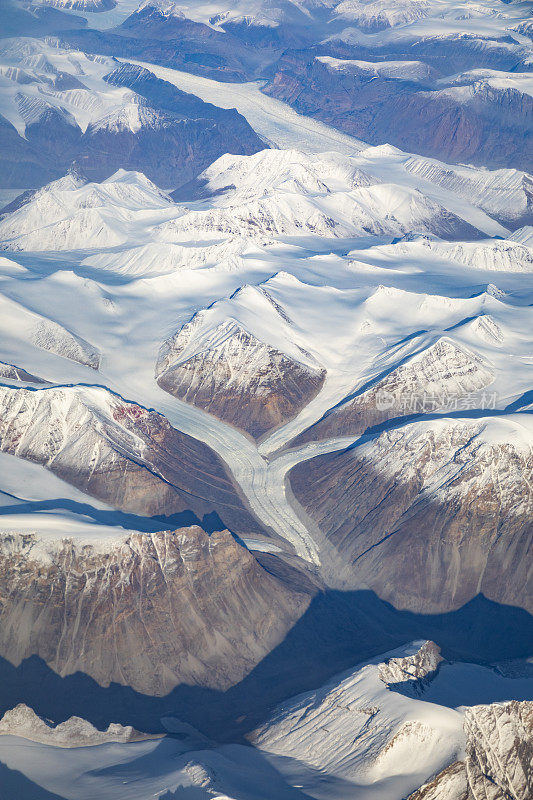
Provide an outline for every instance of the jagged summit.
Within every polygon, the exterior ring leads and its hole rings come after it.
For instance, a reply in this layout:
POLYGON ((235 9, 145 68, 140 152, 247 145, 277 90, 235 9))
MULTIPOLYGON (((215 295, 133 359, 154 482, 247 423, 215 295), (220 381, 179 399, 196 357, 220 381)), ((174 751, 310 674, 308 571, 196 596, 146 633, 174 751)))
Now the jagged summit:
POLYGON ((21 703, 7 711, 0 720, 0 735, 8 735, 21 737, 27 740, 57 747, 81 747, 94 746, 112 742, 123 743, 161 738, 161 734, 152 735, 139 732, 131 726, 126 726, 116 723, 111 723, 106 730, 102 731, 97 729, 88 721, 79 717, 71 717, 67 720, 56 725, 44 720, 25 704, 21 703))

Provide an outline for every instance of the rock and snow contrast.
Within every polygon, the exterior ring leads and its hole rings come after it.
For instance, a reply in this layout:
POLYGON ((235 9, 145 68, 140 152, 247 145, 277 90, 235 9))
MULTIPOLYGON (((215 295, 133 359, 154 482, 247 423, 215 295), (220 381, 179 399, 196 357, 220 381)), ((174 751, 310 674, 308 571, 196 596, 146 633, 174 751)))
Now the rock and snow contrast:
POLYGON ((501 603, 519 603, 530 609, 528 548, 533 505, 531 486, 533 428, 529 414, 478 419, 438 419, 401 424, 382 433, 370 435, 359 446, 299 463, 290 474, 292 490, 329 539, 336 557, 332 567, 336 576, 356 585, 364 583, 396 606, 416 611, 437 613, 460 607, 478 592, 501 603))
MULTIPOLYGON (((265 146, 243 117, 233 111, 220 109, 157 78, 149 70, 122 66, 111 56, 101 56, 76 50, 54 38, 45 41, 28 38, 3 39, 0 45, 0 138, 2 153, 0 163, 6 188, 34 189, 53 178, 61 178, 73 162, 91 179, 100 181, 120 169, 143 172, 165 189, 174 189, 194 177, 217 157, 227 152, 253 153, 265 146)), ((59 0, 54 5, 69 6, 59 0)))
POLYGON ((7 711, 0 723, 0 756, 7 769, 3 774, 8 788, 30 786, 35 777, 50 796, 86 800, 96 793, 112 800, 153 796, 175 799, 190 796, 236 800, 300 800, 329 797, 339 800, 392 800, 405 797, 415 800, 460 800, 481 797, 527 800, 531 791, 532 700, 500 702, 500 696, 532 695, 527 680, 506 678, 491 668, 443 660, 435 643, 418 641, 349 669, 315 690, 290 698, 274 709, 262 725, 248 734, 250 744, 216 744, 172 714, 161 719, 166 736, 142 734, 130 727, 112 724, 102 731, 83 718, 72 717, 56 725, 44 720, 24 704, 7 711), (454 699, 470 694, 484 701, 469 708, 453 706, 454 699), (27 784, 16 780, 22 771, 27 784))
POLYGON ((180 683, 223 689, 241 679, 265 655, 276 646, 309 603, 309 596, 290 589, 261 568, 251 553, 235 541, 228 531, 219 531, 209 535, 198 526, 143 535, 133 532, 126 536, 118 528, 99 538, 98 531, 68 539, 57 539, 52 535, 2 533, 0 558, 2 582, 11 598, 2 604, 2 649, 18 664, 35 653, 61 676, 80 672, 93 678, 103 687, 116 682, 148 695, 165 695, 180 683))
POLYGON ((158 384, 169 393, 202 408, 221 419, 235 425, 257 438, 292 418, 318 394, 324 381, 325 372, 304 349, 291 341, 291 323, 282 309, 274 304, 265 287, 244 287, 227 301, 219 301, 205 311, 200 311, 169 340, 165 342, 159 354, 156 370, 158 384), (258 336, 243 326, 249 319, 254 329, 261 328, 258 336))
POLYGON ((53 725, 39 717, 32 709, 22 703, 14 708, 5 712, 4 716, 0 719, 0 735, 16 736, 34 742, 56 747, 83 747, 99 745, 112 742, 123 743, 137 741, 152 738, 160 738, 163 734, 152 736, 141 733, 129 726, 123 726, 119 724, 110 724, 106 731, 99 731, 90 723, 78 717, 72 717, 61 723, 53 725))
POLYGON ((531 342, 533 295, 533 189, 531 143, 533 37, 526 2, 431 0, 256 0, 252 2, 145 0, 4 0, 5 35, 0 44, 0 798, 28 800, 214 800, 530 800, 533 729, 531 538, 533 513, 533 361, 531 342))
MULTIPOLYGON (((523 799, 531 792, 531 731, 533 706, 530 701, 479 705, 465 709, 447 707, 446 697, 451 682, 467 683, 473 678, 468 665, 443 663, 435 644, 419 642, 386 655, 384 661, 361 665, 318 689, 288 701, 277 708, 264 725, 251 735, 262 750, 283 758, 288 752, 308 769, 302 788, 312 796, 352 797, 364 800, 410 797, 453 800, 482 797, 523 799), (410 794, 427 772, 438 777, 430 784, 410 794), (317 790, 319 783, 331 783, 329 796, 325 785, 317 790)), ((477 675, 482 680, 484 669, 480 668, 477 675)))

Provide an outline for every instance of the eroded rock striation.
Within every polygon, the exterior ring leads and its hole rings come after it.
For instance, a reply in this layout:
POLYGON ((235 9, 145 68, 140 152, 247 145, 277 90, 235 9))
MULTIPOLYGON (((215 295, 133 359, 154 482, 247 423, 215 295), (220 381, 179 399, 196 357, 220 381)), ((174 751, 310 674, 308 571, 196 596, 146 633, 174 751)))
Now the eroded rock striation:
POLYGON ((425 613, 436 613, 458 608, 480 592, 498 602, 530 607, 531 592, 527 566, 533 508, 531 477, 533 466, 531 447, 522 440, 528 420, 524 414, 524 425, 501 417, 481 421, 445 419, 414 423, 377 435, 365 443, 342 452, 320 456, 297 465, 289 475, 294 494, 326 536, 340 558, 335 570, 338 579, 342 570, 350 585, 368 586, 397 606, 425 613))
POLYGON ((297 443, 357 434, 372 426, 378 425, 390 419, 423 412, 432 412, 469 395, 486 388, 494 379, 494 374, 489 364, 483 362, 477 354, 443 337, 435 344, 410 359, 387 374, 368 389, 359 393, 339 406, 297 437, 297 443))
POLYGON ((260 526, 247 510, 223 461, 205 444, 173 428, 164 416, 133 403, 129 403, 103 389, 68 387, 33 390, 0 387, 0 450, 43 465, 63 480, 118 509, 147 516, 167 516, 187 511, 201 518, 207 514, 218 513, 224 524, 242 533, 260 530, 260 526))
POLYGON ((409 800, 528 800, 533 792, 533 703, 529 701, 511 701, 488 705, 476 706, 466 709, 464 721, 466 748, 464 761, 455 762, 410 796, 409 800))
POLYGON ((208 534, 197 525, 172 531, 147 534, 135 533, 110 541, 82 541, 78 539, 40 538, 31 534, 3 534, 0 538, 0 654, 16 665, 31 655, 38 655, 61 676, 81 671, 105 686, 114 681, 150 695, 164 695, 180 682, 224 689, 243 678, 283 637, 308 604, 309 596, 292 591, 262 569, 250 552, 236 542, 228 530, 208 534))
POLYGON ((200 312, 173 337, 164 344, 160 352, 156 370, 158 384, 169 393, 204 410, 258 438, 271 429, 293 418, 319 391, 324 381, 325 371, 300 362, 257 338, 234 320, 229 319, 208 332, 207 340, 195 341, 203 319, 200 312))

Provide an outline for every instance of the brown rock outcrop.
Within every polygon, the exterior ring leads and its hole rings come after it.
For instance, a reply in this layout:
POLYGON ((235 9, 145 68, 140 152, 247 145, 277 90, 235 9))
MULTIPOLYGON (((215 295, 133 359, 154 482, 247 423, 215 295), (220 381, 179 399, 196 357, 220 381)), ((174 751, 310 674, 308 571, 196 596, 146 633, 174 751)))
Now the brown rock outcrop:
POLYGON ((424 613, 437 613, 457 609, 480 592, 497 602, 532 608, 528 550, 532 536, 533 498, 531 487, 533 464, 531 450, 513 444, 513 423, 474 421, 445 419, 429 423, 421 422, 383 433, 364 445, 299 463, 290 473, 291 487, 296 497, 329 540, 338 556, 331 579, 343 579, 351 586, 369 587, 398 607, 424 613))
POLYGON ((435 411, 489 385, 494 379, 493 371, 476 354, 458 346, 454 342, 443 338, 423 352, 399 366, 368 389, 357 395, 326 415, 315 424, 300 434, 295 440, 295 444, 362 433, 366 428, 381 424, 387 420, 416 413, 435 411))
POLYGON ((260 530, 260 526, 244 506, 237 488, 223 462, 207 445, 173 428, 165 417, 156 412, 122 400, 104 390, 63 387, 35 391, 0 387, 0 450, 41 464, 67 482, 118 509, 147 516, 175 514, 187 510, 199 516, 217 512, 226 526, 243 533, 260 530))
POLYGON ((224 689, 243 678, 283 637, 307 606, 310 597, 289 589, 262 569, 252 555, 225 530, 209 535, 196 526, 178 530, 148 534, 137 533, 109 542, 84 543, 73 539, 42 539, 30 534, 3 534, 0 538, 0 654, 16 665, 31 655, 38 655, 54 670, 63 676, 80 670, 104 686, 116 681, 149 695, 164 695, 179 683, 224 689))
POLYGON ((159 385, 167 392, 208 412, 257 438, 291 419, 317 395, 325 379, 325 370, 314 369, 294 359, 266 343, 259 340, 235 322, 229 320, 211 332, 212 341, 205 344, 200 351, 189 354, 188 349, 197 318, 193 318, 161 350, 156 372, 159 385))

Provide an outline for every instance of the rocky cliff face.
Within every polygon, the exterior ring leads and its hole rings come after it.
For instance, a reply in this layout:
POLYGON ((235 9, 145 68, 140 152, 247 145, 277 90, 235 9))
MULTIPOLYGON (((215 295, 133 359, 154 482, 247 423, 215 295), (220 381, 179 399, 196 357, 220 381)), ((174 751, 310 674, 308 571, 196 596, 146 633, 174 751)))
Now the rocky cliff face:
POLYGON ((425 682, 431 680, 443 659, 440 653, 440 649, 432 640, 423 643, 415 653, 399 657, 391 657, 379 665, 379 677, 387 686, 402 685, 413 690, 421 689, 425 682))
POLYGON ((293 417, 318 393, 324 380, 325 371, 298 362, 289 356, 257 338, 233 320, 228 320, 209 332, 207 341, 195 342, 195 334, 201 326, 202 316, 197 316, 162 347, 156 369, 157 380, 160 386, 174 396, 191 403, 240 428, 256 438, 293 417))
POLYGON ((63 175, 74 162, 92 180, 104 180, 120 168, 142 171, 164 188, 173 189, 192 179, 215 159, 225 153, 248 154, 261 150, 266 146, 242 116, 234 110, 221 109, 183 92, 144 69, 126 64, 119 67, 114 59, 96 58, 79 52, 74 63, 68 51, 59 47, 49 48, 45 42, 12 40, 2 51, 0 57, 6 94, 5 119, 0 126, 2 184, 22 189, 32 188, 63 175), (12 125, 22 118, 22 124, 12 125))
POLYGON ((464 761, 454 762, 431 781, 410 796, 408 800, 528 800, 533 792, 533 703, 529 701, 512 701, 468 708, 465 713, 464 726, 466 741, 466 752, 464 761))
POLYGON ((467 740, 465 765, 470 794, 474 798, 485 797, 489 800, 502 800, 509 797, 513 800, 525 800, 533 794, 533 703, 529 701, 507 703, 473 707, 467 710, 465 716, 465 729, 467 740))
POLYGON ((289 475, 294 494, 327 537, 340 558, 333 571, 338 576, 343 573, 351 585, 368 586, 396 606, 426 613, 446 611, 460 606, 480 592, 496 601, 530 608, 531 594, 526 564, 533 506, 530 479, 532 467, 531 448, 519 442, 523 427, 513 430, 516 423, 499 419, 487 422, 444 419, 432 422, 418 422, 382 434, 361 445, 336 454, 325 455, 297 465, 289 475))
POLYGON ((239 680, 283 638, 287 630, 304 611, 309 598, 287 588, 260 567, 253 556, 225 530, 209 535, 197 526, 153 534, 132 534, 111 542, 93 543, 70 539, 40 539, 32 535, 4 534, 0 539, 1 626, 0 647, 1 655, 15 664, 35 653, 62 676, 81 670, 105 686, 114 681, 148 694, 164 695, 180 682, 224 689, 239 680))
MULTIPOLYGON (((313 51, 287 52, 278 63, 276 73, 264 89, 269 95, 289 103, 301 113, 313 116, 371 144, 390 143, 406 151, 434 157, 453 163, 469 163, 491 167, 513 167, 532 172, 530 132, 533 109, 533 98, 515 88, 501 88, 487 81, 470 79, 465 85, 448 87, 429 81, 413 80, 409 74, 393 78, 381 75, 369 75, 364 59, 374 68, 377 51, 356 46, 342 59, 330 61, 314 57, 313 51)), ((431 64, 425 53, 418 53, 413 46, 407 50, 410 59, 421 57, 425 63, 431 64)), ((379 58, 395 58, 383 48, 379 58)), ((450 65, 443 74, 447 75, 454 71, 450 65)), ((433 40, 436 55, 439 44, 433 40)))
POLYGON ((127 403, 100 389, 60 388, 33 390, 0 387, 0 450, 41 464, 67 482, 118 509, 149 516, 166 516, 188 511, 200 517, 215 512, 233 529, 244 533, 258 530, 258 524, 244 506, 234 483, 220 458, 208 447, 197 440, 174 429, 162 415, 132 403, 127 403))
POLYGON ((367 428, 383 423, 387 420, 421 412, 434 412, 488 386, 495 378, 490 366, 486 364, 474 353, 458 346, 450 340, 443 338, 435 344, 396 368, 366 391, 361 392, 325 416, 317 423, 297 437, 296 443, 360 434, 367 428))

